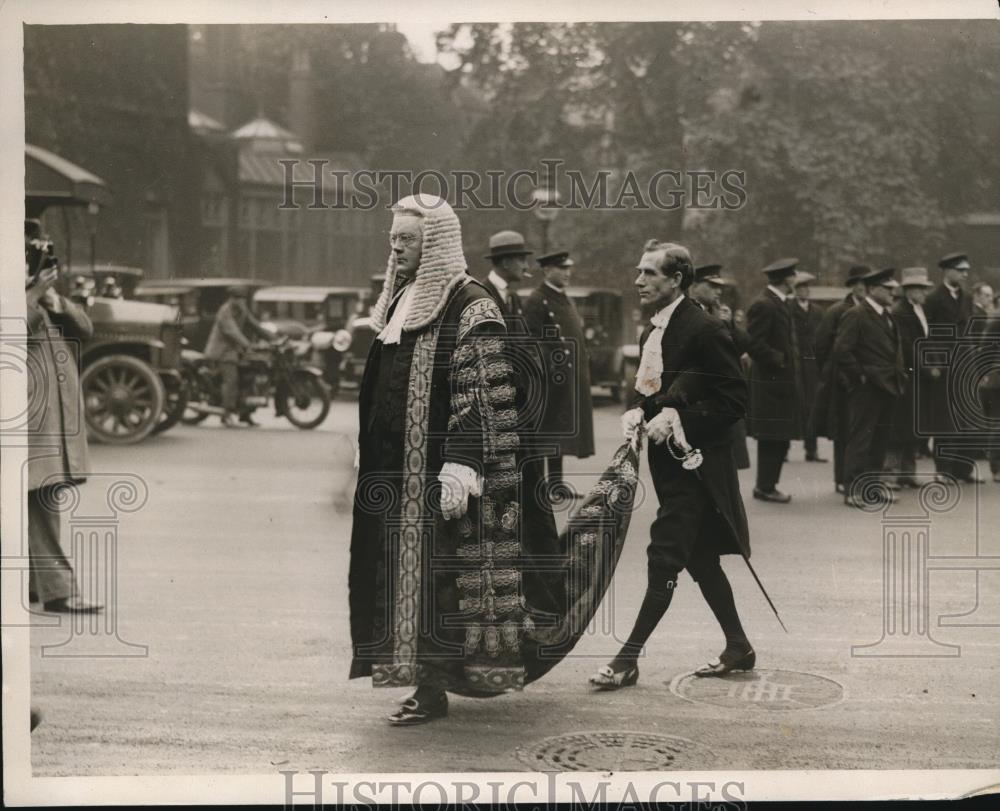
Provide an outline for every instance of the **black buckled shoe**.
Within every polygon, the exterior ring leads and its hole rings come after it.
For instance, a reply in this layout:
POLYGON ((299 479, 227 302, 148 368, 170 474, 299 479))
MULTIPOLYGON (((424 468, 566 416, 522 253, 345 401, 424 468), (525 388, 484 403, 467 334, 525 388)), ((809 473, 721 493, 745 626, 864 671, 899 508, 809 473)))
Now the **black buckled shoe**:
POLYGON ((407 726, 423 724, 448 715, 448 701, 446 693, 442 692, 438 696, 428 701, 419 701, 415 695, 408 698, 402 703, 398 711, 388 717, 389 723, 394 726, 407 726))
POLYGON ((755 667, 756 659, 755 652, 751 649, 734 657, 728 657, 725 651, 718 658, 695 671, 694 675, 700 677, 721 677, 733 671, 749 671, 755 667))
POLYGON ((600 691, 610 691, 636 685, 639 673, 637 665, 633 664, 622 670, 615 670, 609 665, 602 666, 589 680, 590 684, 600 691))

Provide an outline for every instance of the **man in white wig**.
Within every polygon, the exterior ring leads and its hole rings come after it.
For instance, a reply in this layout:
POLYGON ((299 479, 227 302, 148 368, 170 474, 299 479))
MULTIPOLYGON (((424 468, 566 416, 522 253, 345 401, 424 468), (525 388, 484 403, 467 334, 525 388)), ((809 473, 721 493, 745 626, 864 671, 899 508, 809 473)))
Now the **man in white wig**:
POLYGON ((371 314, 377 335, 369 355, 360 390, 359 476, 354 508, 349 581, 353 657, 350 678, 372 676, 374 686, 409 686, 418 688, 388 720, 395 725, 419 724, 447 714, 446 691, 484 696, 521 688, 525 680, 522 650, 525 630, 533 627, 522 597, 515 394, 510 363, 504 353, 505 320, 491 295, 466 273, 458 218, 444 199, 423 194, 406 197, 394 205, 386 285, 371 314))

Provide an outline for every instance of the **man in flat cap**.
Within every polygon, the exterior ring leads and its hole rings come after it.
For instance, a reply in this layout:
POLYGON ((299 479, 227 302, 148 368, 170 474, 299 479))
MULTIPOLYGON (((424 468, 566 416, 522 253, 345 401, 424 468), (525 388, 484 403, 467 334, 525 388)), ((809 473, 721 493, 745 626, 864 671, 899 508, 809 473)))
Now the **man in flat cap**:
POLYGON ((817 434, 809 417, 814 409, 819 380, 819 375, 815 349, 815 338, 823 315, 821 310, 811 304, 811 284, 815 279, 814 275, 798 270, 793 278, 794 304, 792 308, 796 329, 796 336, 799 349, 800 369, 804 398, 804 431, 803 442, 806 462, 824 463, 828 460, 818 455, 817 434))
MULTIPOLYGON (((207 360, 214 361, 220 370, 222 378, 222 405, 224 413, 221 419, 223 425, 232 426, 232 413, 238 410, 239 392, 239 365, 241 354, 253 344, 247 333, 271 341, 275 336, 266 330, 250 311, 247 305, 249 292, 245 286, 236 285, 228 288, 228 298, 217 313, 203 354, 207 360)), ((240 421, 252 427, 258 425, 252 419, 248 410, 242 410, 239 417, 240 421)))
POLYGON ((747 389, 736 348, 724 324, 695 305, 687 295, 695 275, 689 252, 682 245, 649 240, 637 267, 636 288, 645 311, 655 313, 640 337, 640 360, 634 405, 621 419, 627 437, 642 424, 647 428, 649 469, 659 504, 647 551, 647 589, 631 632, 617 655, 590 678, 591 685, 604 692, 636 685, 639 673, 637 661, 646 643, 671 604, 682 569, 690 573, 723 630, 726 643, 722 655, 697 671, 698 676, 716 677, 755 667, 756 655, 742 626, 730 584, 720 564, 720 554, 750 555, 749 531, 731 446, 735 423, 746 413, 747 389), (683 463, 684 452, 698 447, 704 460, 695 470, 683 463))
POLYGON ((854 265, 848 271, 845 284, 849 291, 844 299, 831 305, 823 314, 815 335, 814 344, 819 380, 813 409, 809 417, 812 431, 818 436, 825 436, 833 441, 833 475, 837 492, 844 493, 844 476, 843 472, 844 450, 846 446, 848 425, 846 399, 846 384, 833 357, 833 348, 842 318, 848 309, 863 302, 866 294, 865 284, 862 280, 872 269, 866 265, 854 265))
POLYGON ((517 231, 505 230, 492 235, 489 240, 489 253, 484 257, 491 262, 491 269, 483 285, 494 299, 504 315, 509 331, 515 318, 521 314, 522 308, 516 289, 521 280, 530 276, 528 258, 534 252, 526 247, 523 236, 517 231))
MULTIPOLYGON (((865 301, 845 312, 835 343, 834 359, 848 384, 848 441, 845 450, 845 504, 863 507, 865 499, 857 488, 859 480, 865 473, 882 475, 896 402, 903 393, 906 378, 900 336, 889 310, 893 299, 893 290, 898 284, 894 279, 895 269, 888 268, 869 272, 863 279, 866 287, 865 301)), ((891 491, 887 489, 878 494, 886 500, 892 501, 891 491)))
MULTIPOLYGON (((967 255, 963 253, 952 253, 942 257, 938 264, 942 272, 942 283, 927 296, 924 309, 930 327, 948 327, 953 328, 956 342, 964 335, 973 310, 971 296, 965 289, 971 268, 967 255)), ((931 408, 926 420, 921 419, 921 428, 928 428, 933 437, 935 466, 938 473, 953 476, 956 480, 969 483, 982 481, 976 472, 972 460, 967 458, 953 459, 942 455, 944 438, 955 433, 956 428, 951 412, 950 401, 953 395, 950 384, 951 370, 947 366, 930 370, 933 377, 931 408)))
POLYGON ((892 305, 891 312, 900 336, 904 368, 907 374, 902 396, 897 400, 889 449, 893 468, 897 473, 896 484, 908 487, 920 486, 915 478, 917 452, 922 442, 918 435, 915 416, 930 407, 929 387, 933 381, 929 367, 915 368, 915 348, 918 341, 928 336, 928 321, 923 307, 928 291, 935 285, 929 280, 927 268, 912 267, 901 270, 900 282, 902 297, 892 305), (919 404, 914 400, 918 395, 921 400, 919 404), (922 378, 918 386, 917 374, 922 378))
POLYGON ((529 333, 539 339, 548 388, 546 392, 538 438, 538 446, 548 446, 546 463, 550 492, 561 498, 580 495, 564 486, 562 456, 569 455, 584 459, 594 454, 593 410, 588 356, 582 320, 573 302, 566 293, 573 263, 568 251, 560 250, 537 258, 545 278, 525 301, 523 313, 529 333))
POLYGON ((783 463, 792 440, 803 436, 803 395, 798 346, 791 300, 798 259, 789 258, 776 261, 763 269, 768 281, 767 287, 752 303, 747 315, 747 331, 750 337, 750 355, 752 359, 749 433, 758 440, 756 483, 753 494, 756 499, 781 504, 788 503, 792 497, 777 489, 783 463))

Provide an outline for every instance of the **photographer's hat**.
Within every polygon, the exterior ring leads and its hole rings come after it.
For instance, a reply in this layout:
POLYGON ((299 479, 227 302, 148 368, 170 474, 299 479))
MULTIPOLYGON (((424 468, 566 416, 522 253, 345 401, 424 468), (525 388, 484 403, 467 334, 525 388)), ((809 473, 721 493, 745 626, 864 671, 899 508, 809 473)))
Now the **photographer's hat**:
POLYGON ((938 264, 941 269, 970 269, 971 267, 967 255, 963 253, 953 253, 945 256, 940 259, 938 264))
POLYGON ((490 259, 497 259, 508 256, 527 256, 534 252, 527 248, 522 234, 512 230, 506 230, 493 234, 489 239, 489 245, 490 253, 483 258, 490 259))
POLYGON ((902 287, 920 287, 929 288, 935 285, 929 280, 927 268, 921 267, 910 267, 902 269, 900 283, 902 287))

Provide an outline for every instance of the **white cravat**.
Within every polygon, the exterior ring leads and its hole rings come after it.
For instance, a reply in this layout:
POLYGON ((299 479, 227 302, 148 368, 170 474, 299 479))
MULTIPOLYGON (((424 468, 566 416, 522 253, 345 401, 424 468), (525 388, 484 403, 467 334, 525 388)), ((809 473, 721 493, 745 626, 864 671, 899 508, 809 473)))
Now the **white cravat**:
POLYGON ((501 277, 495 270, 491 270, 488 276, 489 281, 496 287, 503 302, 506 304, 509 298, 508 286, 508 282, 501 277))
POLYGON ((415 284, 410 283, 401 294, 401 299, 398 303, 391 318, 384 328, 377 337, 384 345, 391 344, 399 344, 401 337, 402 327, 410 310, 415 284))
POLYGON ((913 309, 922 326, 923 332, 925 337, 929 335, 929 329, 925 314, 921 304, 913 304, 913 309))
POLYGON ((679 295, 677 299, 659 311, 656 315, 651 318, 651 323, 654 328, 649 335, 644 345, 639 367, 636 376, 636 390, 640 393, 647 396, 654 394, 660 390, 663 370, 662 345, 663 335, 673 313, 685 296, 679 295))

